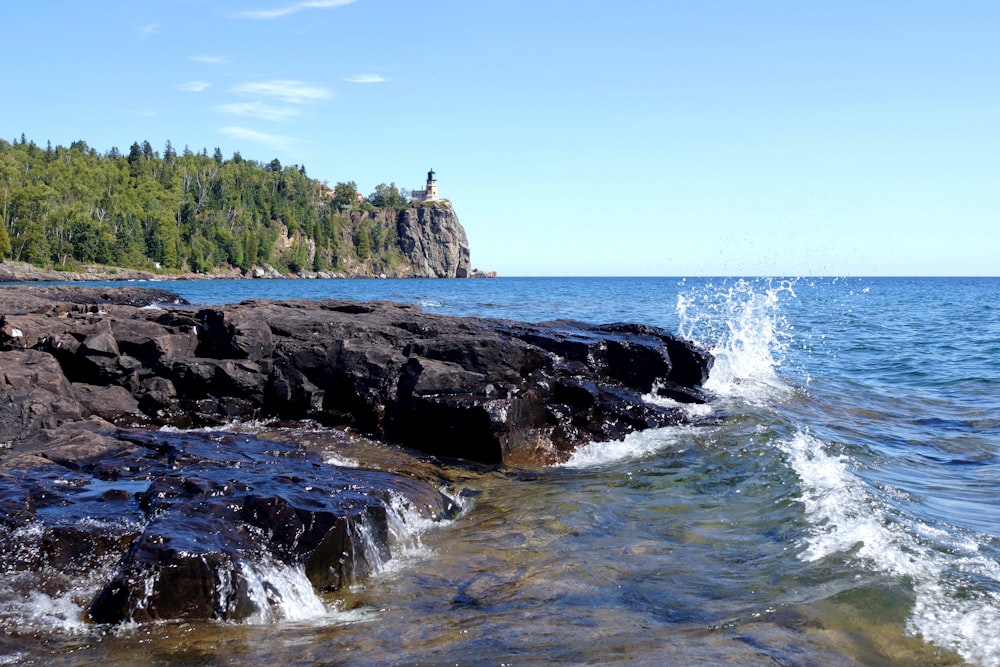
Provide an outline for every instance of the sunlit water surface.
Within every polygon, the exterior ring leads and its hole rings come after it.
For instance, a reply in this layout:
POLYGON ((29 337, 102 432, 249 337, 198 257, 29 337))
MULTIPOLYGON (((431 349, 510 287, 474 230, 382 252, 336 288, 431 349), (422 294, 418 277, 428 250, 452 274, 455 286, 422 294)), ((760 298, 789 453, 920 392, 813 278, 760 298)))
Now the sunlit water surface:
MULTIPOLYGON (((566 317, 598 322, 635 321, 665 326, 710 347, 718 358, 708 388, 715 397, 710 405, 694 408, 699 425, 656 430, 580 450, 568 464, 554 468, 489 470, 449 467, 449 492, 463 499, 464 512, 453 522, 432 525, 402 514, 397 522, 393 553, 372 580, 322 599, 284 570, 256 563, 263 585, 288 591, 270 615, 245 624, 162 624, 107 628, 90 625, 81 613, 96 581, 64 581, 54 572, 39 583, 11 573, 0 587, 5 635, 0 641, 0 664, 240 665, 245 664, 521 664, 1000 665, 1000 299, 1000 279, 503 279, 494 280, 223 281, 160 283, 199 305, 255 298, 387 299, 417 304, 430 312, 539 321, 566 317)), ((319 450, 332 462, 388 468, 421 465, 407 453, 313 428, 270 432, 262 425, 233 425, 319 450)))

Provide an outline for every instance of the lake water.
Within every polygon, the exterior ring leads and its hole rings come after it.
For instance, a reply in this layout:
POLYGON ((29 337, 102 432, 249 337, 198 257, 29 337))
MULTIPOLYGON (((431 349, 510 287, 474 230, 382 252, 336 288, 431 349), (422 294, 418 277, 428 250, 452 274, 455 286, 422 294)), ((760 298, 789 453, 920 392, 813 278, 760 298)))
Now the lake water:
MULTIPOLYGON (((1000 666, 1000 279, 864 278, 835 279, 503 278, 492 280, 197 281, 157 283, 201 305, 255 298, 383 299, 417 304, 429 312, 538 321, 565 317, 595 322, 633 321, 663 326, 709 346, 718 358, 707 388, 715 398, 697 411, 703 425, 656 430, 580 450, 568 464, 553 468, 449 471, 454 490, 464 489, 464 511, 455 521, 431 525, 400 515, 393 557, 371 580, 336 595, 320 597, 296 584, 293 573, 256 569, 282 601, 272 614, 242 625, 172 623, 99 629, 83 619, 88 581, 14 589, 11 573, 1 587, 0 664, 244 665, 549 664, 954 665, 1000 666)), ((250 425, 266 435, 309 443, 348 465, 407 454, 313 429, 277 432, 250 425)))

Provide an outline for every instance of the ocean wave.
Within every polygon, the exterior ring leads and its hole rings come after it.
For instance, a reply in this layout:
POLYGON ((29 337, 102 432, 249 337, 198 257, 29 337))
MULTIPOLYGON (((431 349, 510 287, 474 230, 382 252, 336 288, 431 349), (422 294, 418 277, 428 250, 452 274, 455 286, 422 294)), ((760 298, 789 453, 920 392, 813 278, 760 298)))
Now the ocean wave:
POLYGON ((984 667, 1000 667, 1000 638, 990 630, 1000 626, 1000 565, 981 549, 984 536, 932 526, 894 511, 852 469, 853 461, 846 456, 827 453, 826 443, 806 432, 799 432, 792 438, 779 444, 801 481, 800 501, 812 528, 799 558, 810 562, 837 555, 872 571, 910 581, 915 598, 907 623, 907 631, 941 647, 955 651, 966 660, 984 667))
POLYGON ((623 440, 606 442, 593 442, 576 449, 568 460, 557 465, 567 468, 593 468, 626 460, 637 459, 654 454, 668 447, 675 446, 691 435, 694 427, 686 425, 646 430, 629 434, 623 440))

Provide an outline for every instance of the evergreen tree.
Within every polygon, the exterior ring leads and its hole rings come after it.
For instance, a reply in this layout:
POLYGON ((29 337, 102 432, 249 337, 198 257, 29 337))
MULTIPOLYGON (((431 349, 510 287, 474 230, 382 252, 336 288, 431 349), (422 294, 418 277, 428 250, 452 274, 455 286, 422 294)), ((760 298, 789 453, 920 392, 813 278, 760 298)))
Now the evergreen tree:
POLYGON ((0 220, 0 262, 4 261, 11 253, 12 248, 9 235, 5 224, 0 220))
MULTIPOLYGON (((394 225, 365 218, 352 221, 347 212, 358 208, 356 182, 338 182, 330 199, 329 189, 307 176, 304 166, 283 167, 277 158, 265 163, 244 159, 237 151, 229 161, 222 160, 221 151, 194 153, 187 147, 179 157, 168 140, 160 158, 148 141, 133 142, 125 156, 115 147, 102 156, 83 141, 74 141, 68 148, 50 143, 43 150, 23 136, 11 143, 0 139, 0 259, 10 258, 42 265, 97 262, 125 267, 151 268, 157 262, 162 269, 208 271, 229 266, 248 270, 258 264, 275 264, 296 270, 355 267, 360 260, 372 266, 389 266, 398 252, 394 225), (281 234, 290 236, 285 253, 279 257, 275 247, 281 234)), ((371 198, 376 205, 399 208, 406 205, 405 196, 393 185, 380 184, 371 198)))

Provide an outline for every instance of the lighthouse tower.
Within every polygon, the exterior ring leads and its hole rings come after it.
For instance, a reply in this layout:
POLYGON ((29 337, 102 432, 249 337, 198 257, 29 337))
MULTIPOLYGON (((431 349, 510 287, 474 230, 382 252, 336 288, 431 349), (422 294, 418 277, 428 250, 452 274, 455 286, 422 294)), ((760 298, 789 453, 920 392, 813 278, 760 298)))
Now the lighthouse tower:
POLYGON ((438 201, 438 194, 437 183, 434 170, 432 169, 428 172, 424 198, 425 201, 438 201))

